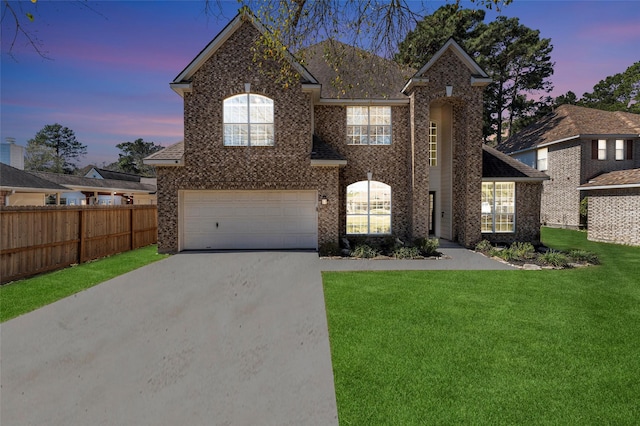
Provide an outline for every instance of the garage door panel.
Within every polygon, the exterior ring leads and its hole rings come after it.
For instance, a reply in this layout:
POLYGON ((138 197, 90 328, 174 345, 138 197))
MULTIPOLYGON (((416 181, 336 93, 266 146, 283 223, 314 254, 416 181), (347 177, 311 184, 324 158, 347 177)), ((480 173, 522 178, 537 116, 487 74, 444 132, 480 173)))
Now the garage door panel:
POLYGON ((268 249, 291 248, 317 248, 317 192, 313 191, 186 191, 182 198, 183 206, 182 211, 183 249, 268 249))

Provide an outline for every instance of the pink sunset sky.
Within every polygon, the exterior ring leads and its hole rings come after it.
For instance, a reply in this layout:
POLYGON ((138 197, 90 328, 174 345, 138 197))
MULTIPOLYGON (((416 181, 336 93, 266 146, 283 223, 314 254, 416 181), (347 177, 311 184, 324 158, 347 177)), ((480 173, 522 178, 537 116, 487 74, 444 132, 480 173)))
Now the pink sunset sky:
MULTIPOLYGON (((2 22, 1 119, 1 138, 14 137, 17 143, 24 146, 46 124, 59 123, 72 129, 80 142, 88 146, 88 153, 80 165, 112 163, 118 156, 117 144, 139 138, 166 146, 183 139, 182 99, 169 88, 169 83, 234 16, 238 8, 236 0, 224 2, 225 14, 220 18, 204 15, 204 0, 186 1, 94 1, 83 2, 39 0, 34 8, 28 0, 13 2, 17 10, 34 11, 34 23, 27 23, 42 42, 42 48, 50 59, 42 59, 19 37, 11 58, 8 54, 11 32, 10 19, 2 22)), ((571 90, 580 96, 606 77, 621 72, 640 59, 640 1, 599 1, 515 0, 500 13, 519 18, 521 23, 541 32, 541 37, 552 39, 555 72, 551 79, 554 86, 553 97, 571 90)), ((444 2, 414 1, 417 10, 422 5, 433 11, 444 2)), ((489 22, 498 14, 489 10, 485 22, 489 22)), ((462 2, 463 7, 474 7, 473 3, 462 2)))

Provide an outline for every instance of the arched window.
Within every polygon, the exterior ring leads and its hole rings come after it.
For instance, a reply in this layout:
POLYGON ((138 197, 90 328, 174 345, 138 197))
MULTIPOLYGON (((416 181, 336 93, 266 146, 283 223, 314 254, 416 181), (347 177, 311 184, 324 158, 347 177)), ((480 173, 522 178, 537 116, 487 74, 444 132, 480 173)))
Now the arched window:
POLYGON ((346 230, 347 234, 391 234, 391 187, 383 183, 375 181, 360 181, 347 186, 346 205, 346 221, 347 219, 346 230))
POLYGON ((224 100, 223 104, 224 140, 224 146, 270 146, 274 145, 274 104, 272 99, 260 95, 247 93, 233 96, 224 100))

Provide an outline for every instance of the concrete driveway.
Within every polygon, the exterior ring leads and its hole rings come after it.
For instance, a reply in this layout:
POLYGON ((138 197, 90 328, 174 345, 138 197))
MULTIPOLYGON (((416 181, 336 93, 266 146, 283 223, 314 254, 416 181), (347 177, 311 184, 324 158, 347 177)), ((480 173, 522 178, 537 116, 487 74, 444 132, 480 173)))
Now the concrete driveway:
POLYGON ((1 393, 0 422, 2 426, 33 425, 337 425, 337 413, 319 260, 316 253, 255 252, 251 253, 200 253, 180 254, 132 272, 3 324, 1 328, 1 393))

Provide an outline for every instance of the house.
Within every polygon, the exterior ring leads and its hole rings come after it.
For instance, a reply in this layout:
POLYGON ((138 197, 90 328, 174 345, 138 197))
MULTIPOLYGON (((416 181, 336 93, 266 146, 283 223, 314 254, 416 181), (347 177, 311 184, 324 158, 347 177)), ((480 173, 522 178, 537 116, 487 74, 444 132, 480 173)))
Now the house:
POLYGON ((588 240, 640 246, 640 168, 625 170, 621 170, 602 174, 580 186, 580 192, 588 197, 588 240))
POLYGON ((483 238, 538 240, 539 232, 538 203, 535 194, 545 176, 523 165, 516 167, 503 154, 488 151, 498 175, 483 176, 482 120, 483 90, 491 79, 452 38, 419 70, 403 69, 392 62, 335 41, 322 42, 305 51, 305 66, 285 49, 281 59, 263 59, 269 52, 257 42, 266 29, 248 12, 241 12, 203 49, 169 85, 184 101, 184 140, 146 158, 144 163, 156 166, 158 182, 159 251, 170 252, 193 249, 247 249, 318 248, 327 243, 336 243, 344 235, 372 238, 392 235, 407 240, 432 235, 472 246, 483 238), (339 78, 324 58, 329 55, 339 56, 342 69, 339 78), (296 73, 298 80, 278 81, 282 68, 296 73), (520 196, 520 186, 524 195, 531 189, 535 196, 520 196))
POLYGON ((29 172, 43 179, 65 187, 65 191, 52 194, 51 198, 47 200, 47 204, 86 205, 86 204, 109 205, 132 204, 156 204, 156 186, 152 183, 143 183, 133 180, 108 179, 44 172, 29 172))
POLYGON ((67 188, 14 167, 8 165, 4 163, 0 163, 0 206, 45 205, 45 199, 48 194, 66 191, 67 188))
POLYGON ((501 151, 526 164, 546 173, 551 179, 544 183, 541 206, 541 219, 546 226, 576 228, 586 225, 581 223, 580 210, 580 203, 584 197, 592 191, 578 189, 601 174, 616 171, 640 168, 640 115, 630 113, 605 111, 571 105, 561 105, 542 119, 509 138, 496 148, 501 151))
POLYGON ((156 186, 153 182, 145 183, 128 180, 106 179, 97 179, 80 176, 43 172, 28 172, 0 163, 0 195, 2 199, 2 205, 11 206, 41 206, 49 204, 76 205, 96 204, 101 205, 136 204, 156 204, 156 186))

